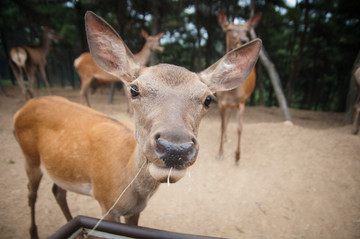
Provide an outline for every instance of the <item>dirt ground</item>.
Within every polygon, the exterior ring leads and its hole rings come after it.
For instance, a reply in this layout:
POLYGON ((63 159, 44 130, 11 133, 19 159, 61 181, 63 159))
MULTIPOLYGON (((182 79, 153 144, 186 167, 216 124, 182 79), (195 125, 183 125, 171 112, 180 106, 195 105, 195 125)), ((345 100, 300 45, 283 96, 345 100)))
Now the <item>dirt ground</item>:
MULTIPOLYGON (((282 112, 278 108, 246 107, 244 130, 242 138, 242 158, 239 166, 234 165, 235 137, 236 126, 235 117, 231 118, 225 150, 225 161, 216 161, 220 131, 220 118, 215 103, 200 125, 199 135, 200 151, 197 161, 190 169, 185 177, 177 183, 169 186, 163 184, 151 199, 148 205, 141 215, 139 225, 154 228, 186 233, 231 238, 265 239, 276 238, 290 238, 337 239, 360 238, 360 135, 351 135, 351 126, 342 124, 343 114, 291 110, 294 126, 284 125, 282 112)), ((27 204, 27 179, 24 171, 22 154, 12 134, 12 116, 25 102, 17 87, 5 87, 10 97, 0 95, 0 238, 29 238, 28 230, 30 221, 30 211, 27 204)), ((40 187, 37 205, 37 220, 40 238, 47 238, 66 222, 51 192, 51 181, 45 176, 40 187)), ((107 104, 108 89, 96 92, 90 99, 94 108, 118 119, 129 119, 122 91, 116 92, 114 104, 107 104)), ((101 211, 95 200, 90 197, 69 193, 68 200, 73 216, 80 215, 101 217, 101 211)), ((78 90, 67 88, 53 88, 53 94, 64 96, 73 101, 79 102, 78 90)), ((39 95, 46 95, 46 91, 40 90, 39 95)))

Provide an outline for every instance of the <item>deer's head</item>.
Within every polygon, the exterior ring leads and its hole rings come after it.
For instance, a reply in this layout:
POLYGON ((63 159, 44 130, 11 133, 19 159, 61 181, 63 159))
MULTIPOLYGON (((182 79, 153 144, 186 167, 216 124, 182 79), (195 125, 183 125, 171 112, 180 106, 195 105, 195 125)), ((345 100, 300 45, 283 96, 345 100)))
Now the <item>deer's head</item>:
POLYGON ((175 182, 183 176, 186 169, 195 162, 198 154, 199 146, 196 138, 200 122, 208 110, 213 94, 217 91, 229 90, 239 86, 246 80, 257 60, 261 45, 261 40, 255 40, 238 49, 231 51, 207 69, 199 73, 192 72, 182 67, 168 64, 161 64, 149 67, 141 67, 134 59, 133 55, 116 31, 102 19, 91 12, 87 12, 85 18, 87 34, 90 51, 96 63, 106 71, 122 80, 131 96, 131 104, 134 110, 135 128, 135 137, 138 143, 138 160, 148 160, 150 174, 160 182, 165 182, 170 170, 172 170, 170 181, 175 182))
POLYGON ((248 33, 251 29, 256 27, 261 18, 261 13, 259 13, 250 18, 246 23, 242 24, 236 24, 232 22, 229 22, 227 17, 220 9, 218 12, 218 20, 219 24, 224 32, 226 33, 226 40, 227 52, 230 50, 237 48, 248 42, 249 42, 248 33))
POLYGON ((53 29, 49 27, 45 26, 44 33, 44 37, 54 41, 59 40, 63 40, 63 36, 59 33, 53 29))
POLYGON ((154 36, 150 36, 146 31, 142 29, 141 32, 142 36, 145 38, 146 42, 146 43, 151 51, 160 51, 158 52, 162 53, 164 49, 164 47, 160 46, 160 40, 163 36, 164 34, 165 33, 161 32, 154 36))

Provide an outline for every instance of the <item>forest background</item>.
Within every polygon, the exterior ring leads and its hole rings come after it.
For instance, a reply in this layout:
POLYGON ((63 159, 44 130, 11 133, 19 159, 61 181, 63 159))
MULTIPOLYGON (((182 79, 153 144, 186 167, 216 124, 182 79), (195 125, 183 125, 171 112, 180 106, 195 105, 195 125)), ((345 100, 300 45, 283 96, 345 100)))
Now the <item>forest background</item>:
MULTIPOLYGON (((161 62, 183 66, 193 71, 200 71, 213 63, 225 54, 225 35, 217 21, 217 13, 220 8, 232 22, 244 23, 249 17, 251 10, 262 13, 261 21, 255 30, 258 37, 262 39, 267 54, 276 68, 289 107, 319 111, 350 112, 357 91, 353 76, 354 69, 360 64, 360 0, 297 0, 292 4, 284 0, 220 0, 155 0, 151 1, 137 0, 107 0, 103 1, 87 0, 1 0, 0 5, 0 29, 1 33, 0 64, 0 85, 16 84, 7 61, 9 49, 13 46, 39 44, 44 25, 50 26, 64 36, 64 40, 53 45, 49 54, 47 70, 52 86, 71 86, 78 89, 81 81, 73 67, 73 60, 83 52, 88 51, 84 25, 84 15, 87 10, 93 11, 111 24, 124 40, 133 53, 137 53, 145 42, 139 31, 144 28, 151 36, 163 31, 165 35, 160 42, 165 48, 164 52, 153 57, 150 64, 161 62)), ((259 61, 257 65, 257 86, 248 103, 254 105, 277 106, 278 102, 267 72, 259 61)), ((350 123, 352 117, 343 118, 350 123)))

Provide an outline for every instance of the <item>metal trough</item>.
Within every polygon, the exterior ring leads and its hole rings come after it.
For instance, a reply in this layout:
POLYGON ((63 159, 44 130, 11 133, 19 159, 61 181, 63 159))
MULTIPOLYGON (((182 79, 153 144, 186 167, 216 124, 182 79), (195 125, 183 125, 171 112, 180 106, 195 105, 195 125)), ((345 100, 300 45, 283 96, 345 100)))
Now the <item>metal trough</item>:
MULTIPOLYGON (((212 237, 195 235, 179 233, 155 229, 143 227, 134 226, 130 226, 125 224, 113 222, 106 221, 102 221, 96 229, 95 231, 91 232, 91 238, 95 237, 102 238, 111 238, 115 239, 122 238, 131 238, 154 239, 211 239, 220 238, 216 237, 212 237)), ((83 216, 77 216, 70 221, 62 227, 49 237, 49 239, 61 239, 70 238, 68 239, 83 238, 81 235, 88 234, 97 223, 99 219, 83 216)))

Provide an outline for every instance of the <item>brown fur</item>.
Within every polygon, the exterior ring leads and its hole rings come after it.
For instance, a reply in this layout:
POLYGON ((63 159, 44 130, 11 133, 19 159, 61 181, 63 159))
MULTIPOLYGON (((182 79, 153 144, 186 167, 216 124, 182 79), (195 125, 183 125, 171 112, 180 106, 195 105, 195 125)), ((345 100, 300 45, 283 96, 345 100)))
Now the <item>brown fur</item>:
POLYGON ((50 95, 50 86, 48 82, 45 70, 46 62, 46 55, 47 55, 53 40, 61 40, 63 37, 58 33, 51 28, 45 27, 43 34, 42 41, 39 46, 21 46, 12 48, 9 53, 10 57, 9 63, 20 87, 26 99, 32 98, 34 96, 33 89, 33 85, 36 80, 36 74, 38 73, 44 81, 50 95), (23 78, 25 75, 28 79, 28 87, 26 87, 23 78), (22 56, 22 60, 20 63, 19 58, 20 54, 22 56))
POLYGON ((85 16, 86 28, 90 49, 96 64, 109 73, 122 79, 127 86, 137 87, 139 94, 133 94, 130 102, 134 110, 134 134, 131 124, 113 119, 87 107, 72 103, 60 97, 45 97, 31 100, 14 116, 14 126, 18 141, 25 157, 26 170, 29 181, 29 203, 31 210, 31 225, 30 232, 33 239, 38 237, 35 219, 35 205, 38 187, 44 169, 54 182, 53 192, 67 220, 72 218, 66 202, 66 191, 68 190, 93 196, 99 203, 104 213, 109 210, 117 198, 140 170, 140 174, 121 199, 109 213, 106 219, 117 221, 124 215, 126 223, 137 225, 140 213, 145 207, 148 200, 153 194, 160 183, 165 182, 170 173, 169 182, 176 182, 184 176, 186 169, 195 163, 199 148, 196 137, 200 122, 208 109, 207 100, 217 89, 229 90, 244 82, 257 59, 262 41, 256 40, 243 47, 228 53, 212 66, 197 74, 180 67, 167 64, 162 64, 146 68, 138 64, 120 37, 105 21, 90 11, 85 16))
MULTIPOLYGON (((254 68, 253 68, 249 77, 244 83, 235 89, 228 91, 221 91, 217 92, 218 106, 221 118, 221 132, 220 145, 217 159, 222 161, 224 152, 223 148, 223 144, 226 138, 226 130, 232 107, 235 108, 237 112, 237 122, 238 126, 237 133, 238 137, 237 146, 235 154, 235 161, 237 164, 240 159, 240 146, 243 124, 243 120, 245 108, 245 103, 254 90, 256 83, 256 73, 254 68)), ((249 31, 257 25, 261 17, 261 14, 256 15, 251 18, 244 24, 236 24, 228 22, 227 17, 220 9, 218 15, 218 21, 223 30, 226 34, 226 51, 228 52, 243 45, 245 43, 249 41, 249 39, 247 35, 249 31)))
MULTIPOLYGON (((121 82, 121 79, 119 79, 101 69, 95 62, 92 57, 90 53, 86 52, 87 53, 82 53, 79 57, 74 60, 74 66, 80 77, 81 83, 80 98, 80 102, 84 104, 84 100, 89 107, 90 103, 88 97, 88 89, 94 79, 97 79, 98 84, 104 84, 112 82, 121 82)), ((163 47, 160 46, 160 39, 163 35, 163 33, 160 33, 155 36, 150 36, 143 30, 140 32, 146 41, 143 47, 140 52, 134 55, 135 60, 141 65, 144 66, 149 62, 152 52, 156 51, 163 52, 163 47)))

